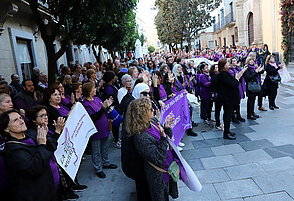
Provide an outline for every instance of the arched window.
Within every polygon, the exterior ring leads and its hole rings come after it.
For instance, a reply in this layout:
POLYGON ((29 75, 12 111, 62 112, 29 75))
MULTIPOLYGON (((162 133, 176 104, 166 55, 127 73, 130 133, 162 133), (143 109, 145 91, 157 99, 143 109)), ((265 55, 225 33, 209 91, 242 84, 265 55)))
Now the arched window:
POLYGON ((253 18, 253 14, 254 13, 250 12, 248 18, 248 37, 249 45, 251 45, 253 43, 254 39, 254 29, 253 18))

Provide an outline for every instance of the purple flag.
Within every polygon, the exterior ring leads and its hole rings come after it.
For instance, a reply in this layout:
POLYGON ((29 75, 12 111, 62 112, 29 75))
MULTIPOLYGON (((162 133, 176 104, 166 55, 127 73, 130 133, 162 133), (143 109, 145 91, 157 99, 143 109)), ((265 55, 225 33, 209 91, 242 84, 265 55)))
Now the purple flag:
POLYGON ((173 140, 176 146, 177 146, 184 135, 185 131, 190 128, 191 128, 190 115, 188 102, 187 97, 183 90, 180 92, 174 97, 165 102, 165 107, 162 109, 161 114, 161 122, 164 126, 164 124, 168 115, 173 116, 175 117, 174 124, 171 126, 173 131, 173 140))

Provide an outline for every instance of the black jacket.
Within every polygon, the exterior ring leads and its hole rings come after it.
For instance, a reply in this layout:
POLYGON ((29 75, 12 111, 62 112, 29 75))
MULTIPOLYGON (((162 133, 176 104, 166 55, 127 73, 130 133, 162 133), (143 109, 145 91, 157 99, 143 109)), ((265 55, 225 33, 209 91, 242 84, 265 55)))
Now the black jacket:
MULTIPOLYGON (((49 162, 53 155, 57 145, 55 140, 54 144, 54 140, 46 145, 41 145, 35 146, 22 143, 21 140, 11 137, 10 136, 7 140, 5 147, 4 154, 8 172, 8 188, 9 201, 53 201, 57 200, 56 195, 56 191, 52 174, 49 162)), ((31 138, 36 142, 33 136, 26 132, 26 139, 31 138)))
POLYGON ((280 70, 280 68, 277 68, 277 69, 269 64, 268 63, 265 67, 265 71, 267 72, 266 75, 264 82, 264 90, 266 90, 268 92, 273 90, 277 90, 278 86, 278 83, 275 83, 271 81, 269 76, 276 76, 278 74, 278 70, 280 70))
POLYGON ((248 82, 259 82, 258 76, 264 72, 265 71, 260 71, 262 72, 258 73, 254 70, 252 68, 248 67, 249 68, 245 71, 244 76, 246 84, 246 95, 249 97, 257 96, 258 94, 259 93, 250 92, 248 89, 248 82))
POLYGON ((239 97, 239 93, 238 88, 239 82, 227 72, 220 72, 217 76, 216 91, 218 94, 218 99, 223 105, 232 106, 238 103, 239 97))

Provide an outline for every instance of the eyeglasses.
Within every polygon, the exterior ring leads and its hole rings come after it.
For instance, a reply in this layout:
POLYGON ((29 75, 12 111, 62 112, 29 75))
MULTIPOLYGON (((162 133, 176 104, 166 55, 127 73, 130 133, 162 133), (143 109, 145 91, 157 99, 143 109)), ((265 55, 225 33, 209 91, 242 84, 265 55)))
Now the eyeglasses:
POLYGON ((46 113, 47 114, 43 114, 39 116, 35 116, 37 117, 44 118, 42 119, 47 118, 48 118, 49 115, 46 113))
POLYGON ((143 96, 147 96, 147 95, 151 96, 152 95, 151 92, 146 92, 144 91, 139 94, 142 94, 143 96))

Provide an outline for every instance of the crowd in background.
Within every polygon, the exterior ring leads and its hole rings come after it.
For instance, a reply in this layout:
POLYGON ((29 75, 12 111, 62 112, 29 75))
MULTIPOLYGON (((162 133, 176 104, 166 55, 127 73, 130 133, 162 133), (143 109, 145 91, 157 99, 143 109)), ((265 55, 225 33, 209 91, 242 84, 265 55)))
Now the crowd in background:
MULTIPOLYGON (((92 155, 92 162, 96 175, 100 178, 106 177, 103 169, 116 169, 118 161, 109 161, 108 154, 110 132, 113 136, 112 146, 122 149, 122 167, 125 174, 136 182, 138 200, 168 200, 169 194, 174 198, 178 198, 177 185, 165 171, 175 160, 181 170, 180 178, 185 180, 185 171, 173 151, 168 147, 167 136, 172 137, 171 125, 174 119, 169 118, 164 126, 159 123, 160 112, 167 100, 182 92, 194 96, 200 103, 200 117, 204 122, 195 122, 195 105, 189 104, 191 123, 192 127, 186 131, 186 135, 198 136, 193 130, 199 123, 214 124, 215 129, 222 130, 224 139, 235 140, 238 134, 230 132, 230 122, 238 124, 245 121, 241 114, 240 103, 247 95, 247 119, 251 121, 260 117, 255 112, 255 101, 258 96, 258 109, 264 111, 268 110, 263 106, 263 97, 268 96, 270 110, 279 109, 275 102, 279 81, 278 70, 283 68, 283 64, 276 63, 276 56, 269 52, 267 45, 258 47, 243 48, 237 47, 222 49, 195 51, 187 52, 183 51, 150 54, 138 59, 132 58, 115 58, 106 62, 87 63, 70 66, 61 65, 58 71, 58 77, 52 85, 48 86, 47 76, 36 67, 32 69, 31 79, 20 81, 19 75, 15 74, 11 75, 11 83, 7 83, 1 75, 0 84, 0 185, 1 201, 6 195, 6 200, 70 200, 79 199, 75 191, 83 191, 88 187, 80 184, 76 178, 74 183, 57 164, 54 155, 57 145, 57 140, 63 129, 68 115, 76 102, 82 103, 97 128, 98 132, 92 136, 87 146, 86 153, 92 155), (108 114, 113 110, 117 111, 123 118, 122 122, 113 121, 108 114), (213 65, 203 62, 196 66, 191 58, 204 58, 213 61, 213 65), (222 122, 220 116, 222 107, 224 112, 222 122), (263 81, 261 75, 266 71, 266 75, 263 81), (214 106, 214 119, 211 115, 214 106)), ((177 150, 181 151, 184 143, 180 142, 177 150)))

